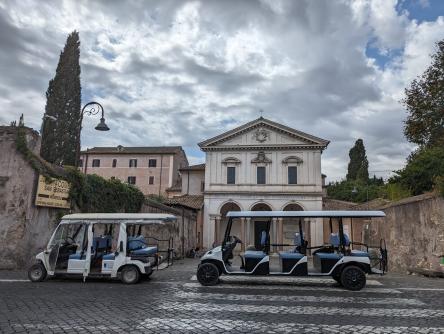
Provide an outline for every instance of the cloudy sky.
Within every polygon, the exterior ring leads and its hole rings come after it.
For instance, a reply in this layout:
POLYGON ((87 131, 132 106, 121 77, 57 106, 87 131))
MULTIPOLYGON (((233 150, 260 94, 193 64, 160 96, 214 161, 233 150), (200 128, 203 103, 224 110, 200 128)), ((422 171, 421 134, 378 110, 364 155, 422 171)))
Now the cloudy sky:
POLYGON ((404 88, 429 65, 435 42, 444 38, 444 0, 341 0, 185 1, 86 1, 70 0, 62 1, 0 0, 0 124, 7 124, 24 112, 26 125, 39 129, 45 104, 45 93, 49 80, 54 76, 59 54, 69 33, 78 29, 81 39, 82 103, 97 99, 104 107, 111 132, 97 133, 93 129, 98 120, 91 118, 85 119, 81 146, 118 146, 183 145, 192 164, 202 162, 205 158, 196 143, 258 117, 260 108, 264 110, 264 117, 329 140, 331 144, 323 154, 323 171, 330 181, 344 177, 348 160, 348 151, 357 138, 364 138, 371 170, 379 176, 388 176, 388 171, 400 168, 413 147, 403 138, 402 129, 406 114, 401 104, 404 88))

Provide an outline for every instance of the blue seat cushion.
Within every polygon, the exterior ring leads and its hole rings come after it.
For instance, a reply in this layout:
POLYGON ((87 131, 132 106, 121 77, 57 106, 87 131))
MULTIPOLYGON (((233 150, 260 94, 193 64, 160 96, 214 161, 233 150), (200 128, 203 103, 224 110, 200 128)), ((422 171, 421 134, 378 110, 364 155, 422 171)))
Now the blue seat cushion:
POLYGON ((245 251, 244 257, 250 259, 261 259, 265 257, 267 255, 262 251, 245 251))
POLYGON ((115 260, 115 254, 113 253, 108 253, 110 254, 106 254, 103 256, 103 260, 115 260))
POLYGON ((319 257, 321 259, 334 259, 338 260, 343 257, 342 256, 342 255, 334 253, 316 253, 315 256, 319 257))
POLYGON ((296 252, 279 252, 279 255, 281 259, 288 259, 299 260, 303 258, 304 256, 303 254, 296 252))
POLYGON ((79 260, 84 259, 86 258, 85 253, 81 258, 81 253, 79 252, 72 254, 69 256, 69 260, 79 260))
POLYGON ((146 247, 146 243, 144 238, 141 234, 140 236, 130 237, 128 237, 128 248, 129 250, 133 250, 142 249, 146 247))
POLYGON ((135 255, 146 256, 154 255, 158 251, 157 246, 153 246, 149 247, 146 247, 134 250, 131 251, 131 255, 135 255))
POLYGON ((351 252, 351 256, 364 257, 369 257, 369 253, 365 251, 356 250, 352 250, 351 252))
POLYGON ((111 236, 101 236, 99 237, 94 237, 93 240, 93 246, 94 248, 103 249, 111 246, 112 238, 111 236))

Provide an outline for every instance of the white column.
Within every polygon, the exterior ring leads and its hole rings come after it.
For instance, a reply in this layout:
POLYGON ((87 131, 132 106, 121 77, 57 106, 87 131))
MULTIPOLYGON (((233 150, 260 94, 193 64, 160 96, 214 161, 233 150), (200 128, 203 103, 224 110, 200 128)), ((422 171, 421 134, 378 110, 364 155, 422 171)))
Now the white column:
MULTIPOLYGON (((277 240, 277 227, 278 219, 276 218, 272 218, 271 227, 270 239, 270 243, 274 243, 274 244, 278 243, 277 240)), ((274 253, 277 251, 277 247, 276 246, 272 248, 270 245, 270 253, 274 253)))
MULTIPOLYGON (((278 242, 276 243, 283 244, 283 218, 278 218, 278 222, 277 235, 278 242)), ((284 250, 283 246, 279 246, 278 249, 280 250, 284 250)))
POLYGON ((251 243, 251 218, 247 217, 249 218, 246 218, 246 237, 245 242, 246 246, 250 245, 251 243))
POLYGON ((214 241, 215 225, 215 216, 211 215, 206 217, 205 218, 206 222, 204 225, 204 247, 208 249, 211 249, 213 245, 214 241))
POLYGON ((216 244, 220 244, 222 240, 223 236, 221 236, 220 226, 221 220, 221 218, 219 217, 215 217, 214 237, 214 241, 216 244))
POLYGON ((245 218, 241 218, 241 234, 240 239, 241 239, 243 243, 241 245, 241 251, 245 251, 245 246, 246 226, 246 222, 245 224, 246 219, 245 218))
POLYGON ((310 222, 311 243, 312 246, 318 246, 323 244, 323 222, 321 218, 317 218, 315 219, 311 219, 310 222))

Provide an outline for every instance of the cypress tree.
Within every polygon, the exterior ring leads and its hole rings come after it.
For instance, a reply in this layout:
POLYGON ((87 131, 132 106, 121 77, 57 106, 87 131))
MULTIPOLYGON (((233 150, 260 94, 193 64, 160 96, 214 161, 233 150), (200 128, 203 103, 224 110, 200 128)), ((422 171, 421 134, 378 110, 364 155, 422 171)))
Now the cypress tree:
POLYGON ((355 145, 350 149, 349 153, 350 161, 348 165, 348 172, 346 176, 347 180, 357 180, 368 181, 368 162, 365 149, 364 144, 362 139, 358 139, 355 143, 355 145))
POLYGON ((73 31, 68 37, 64 48, 60 55, 59 61, 54 78, 49 81, 49 85, 46 94, 47 100, 45 108, 45 115, 42 126, 42 135, 41 156, 49 162, 56 164, 71 165, 75 165, 76 155, 77 150, 80 144, 81 100, 80 69, 79 59, 80 57, 80 46, 79 35, 77 31, 73 31))

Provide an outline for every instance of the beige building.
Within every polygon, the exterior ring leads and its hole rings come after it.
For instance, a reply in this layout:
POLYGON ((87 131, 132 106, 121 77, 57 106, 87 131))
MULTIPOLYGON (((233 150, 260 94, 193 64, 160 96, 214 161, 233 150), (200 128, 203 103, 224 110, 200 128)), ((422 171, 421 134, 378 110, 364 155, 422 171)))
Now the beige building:
POLYGON ((166 190, 169 198, 166 200, 165 204, 177 207, 184 208, 188 210, 193 210, 196 215, 196 245, 199 249, 203 247, 203 202, 204 198, 203 194, 205 187, 205 164, 201 164, 184 167, 179 170, 180 178, 174 186, 166 190))
MULTIPOLYGON (((323 183, 321 171, 321 155, 329 141, 260 117, 253 121, 234 129, 199 143, 200 148, 206 153, 205 176, 203 242, 204 247, 211 247, 214 242, 220 242, 226 225, 225 217, 228 211, 251 210, 322 210, 323 183)), ((261 218, 254 221, 247 219, 233 227, 233 233, 241 237, 245 245, 257 244, 266 223, 261 218)), ((271 228, 272 238, 280 243, 292 241, 294 234, 297 230, 297 222, 274 220, 271 228)), ((323 241, 323 223, 321 219, 312 219, 305 222, 304 230, 312 245, 320 245, 323 241)))
POLYGON ((81 152, 80 168, 84 174, 96 174, 108 179, 115 178, 127 183, 136 185, 145 195, 159 195, 166 196, 166 189, 171 187, 180 181, 179 170, 189 165, 184 151, 181 146, 149 147, 128 147, 119 146, 115 147, 95 147, 81 152))

